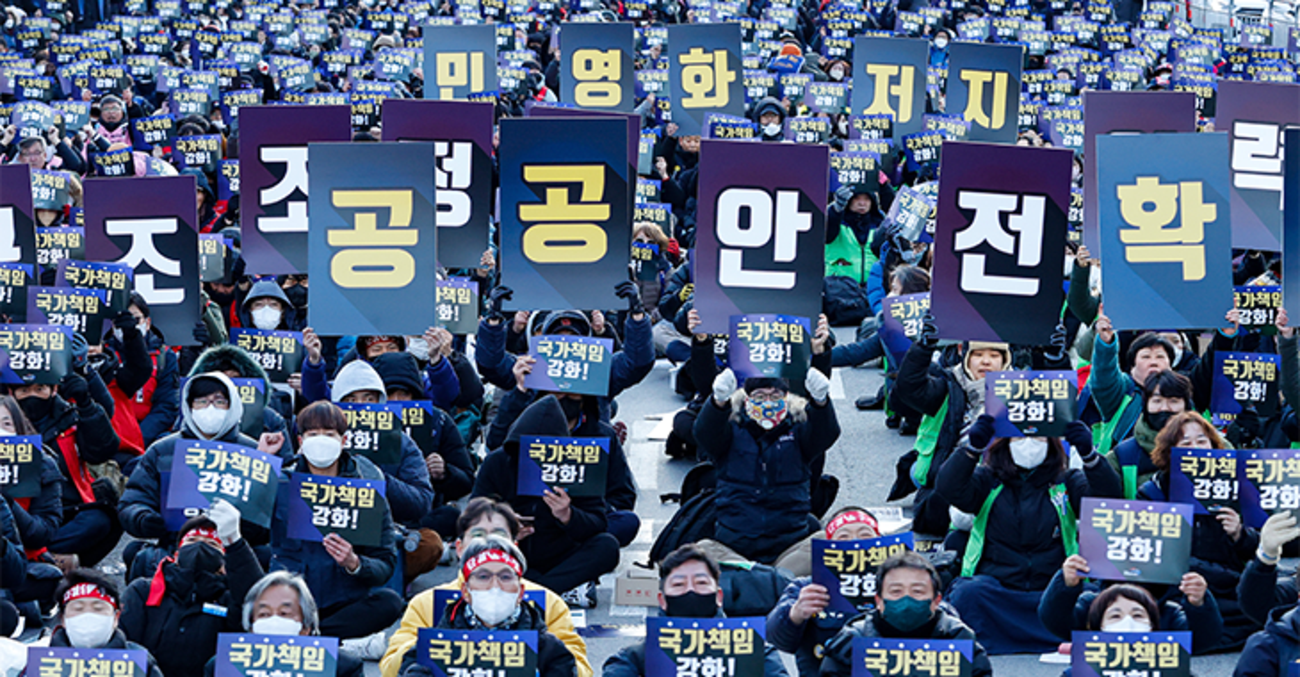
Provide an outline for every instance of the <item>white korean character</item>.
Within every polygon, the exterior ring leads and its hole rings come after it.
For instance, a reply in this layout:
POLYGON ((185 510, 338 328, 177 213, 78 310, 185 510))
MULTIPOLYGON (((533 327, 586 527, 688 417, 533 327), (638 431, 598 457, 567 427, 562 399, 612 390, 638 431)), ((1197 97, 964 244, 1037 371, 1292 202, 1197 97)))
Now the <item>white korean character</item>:
POLYGON ((473 143, 467 142, 451 142, 435 141, 436 171, 436 200, 438 207, 436 222, 437 227, 460 227, 468 223, 472 212, 471 201, 468 192, 472 176, 473 143))
POLYGON ((968 252, 985 243, 997 251, 1007 255, 1015 255, 1018 266, 1029 268, 1038 267, 1042 257, 1045 204, 1045 196, 995 193, 980 191, 958 191, 958 207, 976 212, 970 224, 954 233, 954 251, 962 255, 961 270, 961 287, 963 291, 1018 296, 1036 296, 1039 289, 1039 279, 992 275, 986 274, 986 254, 968 252), (1006 221, 1006 231, 1002 224, 1002 213, 1010 213, 1006 221))
POLYGON ((285 171, 282 179, 274 185, 259 191, 258 200, 261 207, 277 204, 289 198, 297 191, 301 193, 302 199, 290 201, 287 205, 286 216, 258 216, 257 227, 261 232, 308 232, 307 200, 308 192, 308 173, 307 168, 308 150, 307 146, 264 146, 259 149, 259 160, 264 164, 285 164, 285 171))
POLYGON ((744 250, 764 247, 769 241, 773 242, 774 262, 787 263, 794 261, 797 253, 799 233, 810 231, 812 227, 812 213, 800 210, 800 192, 793 190, 776 190, 775 200, 766 190, 751 188, 729 188, 719 196, 717 206, 717 236, 722 246, 719 256, 719 282, 722 286, 765 289, 793 289, 796 283, 796 274, 790 271, 746 270, 744 266, 744 250), (742 213, 748 213, 748 227, 743 227, 742 213))
POLYGON ((137 268, 143 262, 154 272, 142 272, 137 270, 135 277, 135 288, 149 304, 176 305, 186 302, 184 288, 160 289, 155 286, 154 271, 173 278, 181 275, 181 265, 179 260, 169 259, 161 254, 156 247, 153 239, 155 235, 166 235, 178 232, 179 227, 177 218, 148 218, 144 219, 105 219, 105 234, 112 236, 130 235, 131 244, 126 254, 115 262, 137 268))
POLYGON ((1232 141, 1231 164, 1234 186, 1240 189, 1274 191, 1278 193, 1279 208, 1281 208, 1283 181, 1282 167, 1283 149, 1283 140, 1281 124, 1235 121, 1232 130, 1232 141))

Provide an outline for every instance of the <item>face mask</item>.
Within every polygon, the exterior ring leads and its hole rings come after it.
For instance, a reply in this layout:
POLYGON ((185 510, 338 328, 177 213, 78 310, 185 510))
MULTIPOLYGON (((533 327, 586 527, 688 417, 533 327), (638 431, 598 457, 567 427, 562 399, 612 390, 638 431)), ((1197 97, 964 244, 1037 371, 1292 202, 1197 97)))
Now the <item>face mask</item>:
POLYGON ((250 628, 253 633, 265 635, 300 635, 303 626, 301 622, 293 619, 280 616, 271 616, 255 620, 250 628))
POLYGON ((50 412, 53 406, 53 398, 42 398, 35 396, 31 396, 19 401, 20 407, 29 420, 35 422, 39 420, 44 420, 50 412))
POLYGON ((1154 431, 1158 432, 1162 430, 1168 422, 1174 415, 1174 413, 1162 411, 1153 413, 1145 411, 1143 415, 1149 425, 1154 431))
POLYGON ((752 398, 746 398, 746 414, 765 430, 770 430, 781 423, 787 412, 786 399, 757 401, 752 398))
POLYGON ((322 469, 327 468, 334 464, 341 455, 342 447, 340 441, 327 435, 318 435, 304 438, 301 447, 301 453, 313 467, 322 469))
POLYGON ((843 79, 844 75, 844 71, 841 69, 834 69, 830 71, 829 76, 834 80, 838 81, 843 79))
POLYGON ((1177 365, 1181 362, 1181 358, 1183 357, 1184 351, 1182 347, 1178 345, 1175 345, 1175 349, 1173 362, 1171 364, 1171 368, 1177 365))
POLYGON ((477 590, 471 591, 470 606, 478 620, 485 625, 492 627, 496 626, 507 620, 514 613, 518 603, 518 593, 511 593, 495 587, 487 590, 477 590))
POLYGON ((114 328, 112 332, 115 339, 120 343, 124 343, 124 333, 123 329, 119 328, 114 328))
POLYGON ((266 330, 275 330, 279 325, 282 314, 279 309, 264 306, 253 310, 251 314, 254 325, 259 329, 266 330))
POLYGON ((766 136, 776 136, 781 133, 782 128, 779 123, 771 123, 763 126, 763 131, 766 136))
POLYGON ((206 435, 215 435, 220 432, 226 419, 228 410, 223 410, 213 406, 207 406, 205 408, 191 412, 191 419, 200 432, 206 435))
POLYGON ((1102 632, 1150 632, 1152 629, 1149 622, 1136 619, 1126 616, 1119 620, 1103 624, 1102 628, 1102 632))
POLYGON ((901 258, 903 262, 909 265, 914 265, 921 260, 924 254, 924 250, 918 251, 910 247, 909 247, 900 252, 901 258))
POLYGON ((713 618, 718 611, 717 597, 716 593, 699 594, 691 590, 680 595, 672 596, 665 595, 666 611, 670 617, 713 618))
POLYGON ((948 39, 941 37, 934 40, 934 46, 940 50, 945 49, 948 45, 948 39))
POLYGON ((197 542, 182 546, 177 555, 177 564, 182 568, 198 572, 216 573, 224 564, 224 556, 217 548, 207 543, 197 542))
POLYGON ((842 120, 837 123, 837 127, 838 131, 841 136, 847 136, 849 129, 849 125, 847 120, 842 120))
POLYGON ((1046 439, 1024 437, 1026 438, 1013 438, 1010 442, 1010 449, 1015 465, 1021 468, 1028 469, 1036 468, 1045 460, 1048 449, 1048 445, 1046 439))
POLYGON ((422 337, 407 337, 407 352, 421 362, 426 362, 429 358, 429 343, 422 337))
POLYGON ((306 306, 308 301, 308 288, 299 285, 294 286, 283 290, 292 305, 298 308, 302 308, 306 306))
POLYGON ((77 616, 65 620, 64 627, 71 645, 77 648, 100 648, 109 641, 115 629, 114 616, 95 613, 83 613, 77 616))
POLYGON ((565 397, 560 399, 561 407, 565 415, 567 421, 575 421, 581 418, 583 401, 565 397))
POLYGON ((932 619, 931 600, 927 599, 918 599, 907 595, 895 600, 885 600, 882 613, 885 621, 898 630, 905 632, 912 631, 932 619))

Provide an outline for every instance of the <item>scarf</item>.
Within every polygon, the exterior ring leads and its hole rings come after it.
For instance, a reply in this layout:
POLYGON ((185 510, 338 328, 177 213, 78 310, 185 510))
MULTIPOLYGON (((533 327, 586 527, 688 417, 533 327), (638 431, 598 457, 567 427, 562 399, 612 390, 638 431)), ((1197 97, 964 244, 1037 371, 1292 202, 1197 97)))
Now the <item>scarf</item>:
POLYGON ((964 392, 966 399, 966 406, 963 416, 963 430, 969 427, 984 411, 984 405, 985 383, 984 379, 972 379, 962 363, 952 367, 951 371, 964 392))

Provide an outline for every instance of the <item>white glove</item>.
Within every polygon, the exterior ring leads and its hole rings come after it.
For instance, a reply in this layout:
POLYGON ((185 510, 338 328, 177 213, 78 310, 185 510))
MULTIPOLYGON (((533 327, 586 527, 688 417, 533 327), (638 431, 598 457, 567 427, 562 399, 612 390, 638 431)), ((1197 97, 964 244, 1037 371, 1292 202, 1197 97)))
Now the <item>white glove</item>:
POLYGON ((1260 550, 1267 556, 1275 560, 1280 557, 1284 545, 1300 536, 1300 529, 1297 525, 1296 519, 1289 510, 1275 514, 1268 518, 1260 532, 1260 550))
POLYGON ((725 406, 729 401, 732 395, 738 388, 736 376, 729 367, 716 376, 713 385, 713 396, 716 403, 721 406, 725 406))
POLYGON ((238 508, 223 499, 217 499, 212 505, 208 512, 208 518, 216 524, 218 536, 226 548, 241 540, 240 528, 241 514, 238 508))
POLYGON ((820 371, 814 368, 809 368, 805 380, 805 387, 810 397, 817 403, 824 403, 827 399, 831 385, 829 379, 820 371))

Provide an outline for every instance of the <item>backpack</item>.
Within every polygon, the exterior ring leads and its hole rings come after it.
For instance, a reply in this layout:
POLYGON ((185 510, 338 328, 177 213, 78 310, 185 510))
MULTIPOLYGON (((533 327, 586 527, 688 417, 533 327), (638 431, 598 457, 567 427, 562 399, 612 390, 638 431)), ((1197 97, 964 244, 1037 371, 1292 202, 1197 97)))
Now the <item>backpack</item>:
POLYGON ((716 476, 712 463, 705 462, 696 465, 689 471, 683 481, 680 493, 661 495, 661 502, 679 501, 682 505, 665 526, 653 544, 649 555, 651 566, 655 565, 680 546, 714 537, 716 518, 715 494, 716 476))
POLYGON ((867 316, 872 314, 870 303, 864 288, 852 279, 843 276, 831 275, 824 278, 823 287, 823 308, 829 323, 836 326, 859 325, 867 316))

